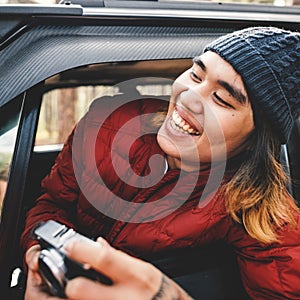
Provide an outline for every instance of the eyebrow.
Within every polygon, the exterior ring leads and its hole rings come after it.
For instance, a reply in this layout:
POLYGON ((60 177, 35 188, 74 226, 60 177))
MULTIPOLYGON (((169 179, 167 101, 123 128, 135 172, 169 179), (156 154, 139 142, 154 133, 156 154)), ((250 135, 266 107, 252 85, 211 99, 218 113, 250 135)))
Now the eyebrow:
POLYGON ((200 57, 197 57, 193 58, 193 63, 197 64, 203 71, 206 71, 206 67, 202 60, 201 61, 200 57))
MULTIPOLYGON (((224 88, 241 104, 246 104, 247 101, 245 100, 247 99, 243 92, 239 89, 233 86, 227 82, 222 80, 218 80, 218 84, 219 84, 224 88)), ((206 67, 202 60, 201 61, 200 57, 197 57, 193 58, 193 63, 197 64, 203 71, 206 71, 206 67)))
POLYGON ((227 90, 240 104, 246 104, 246 96, 238 89, 231 85, 227 82, 222 80, 218 80, 218 84, 219 84, 227 90))

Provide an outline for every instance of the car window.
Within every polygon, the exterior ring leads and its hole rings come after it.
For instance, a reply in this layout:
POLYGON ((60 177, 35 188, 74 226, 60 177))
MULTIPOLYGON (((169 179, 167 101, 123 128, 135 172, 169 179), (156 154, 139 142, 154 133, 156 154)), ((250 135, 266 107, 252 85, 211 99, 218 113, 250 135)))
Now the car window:
MULTIPOLYGON (((58 146, 64 143, 74 126, 85 113, 93 100, 100 97, 107 96, 113 96, 122 92, 118 86, 87 86, 59 89, 57 89, 47 92, 43 97, 36 137, 35 146, 35 150, 50 149, 44 146, 56 145, 58 146)), ((141 84, 136 86, 136 90, 142 95, 151 95, 155 96, 160 95, 170 95, 171 85, 162 84, 146 85, 141 84)))
POLYGON ((1 120, 0 125, 0 215, 1 217, 2 208, 6 192, 9 179, 9 175, 10 167, 12 162, 14 150, 15 148, 20 115, 21 107, 21 99, 17 98, 8 105, 1 108, 0 115, 1 120))
POLYGON ((12 156, 16 140, 17 128, 17 126, 12 129, 6 132, 0 136, 0 208, 2 211, 2 206, 6 191, 8 181, 9 171, 10 165, 12 160, 12 156))
MULTIPOLYGON (((120 82, 115 84, 107 77, 100 79, 98 84, 60 88, 52 88, 43 95, 38 125, 35 142, 35 151, 43 151, 60 150, 74 126, 87 111, 92 101, 103 96, 112 96, 127 92, 129 88, 134 89, 135 95, 150 96, 169 96, 171 91, 171 81, 167 82, 165 78, 152 77, 134 78, 127 80, 120 81, 118 71, 118 64, 110 71, 115 73, 115 80, 120 82), (103 82, 111 81, 109 83, 101 84, 101 80, 103 82)), ((149 66, 155 69, 155 65, 162 64, 161 60, 156 62, 149 62, 149 66)), ((132 62, 128 64, 128 74, 132 74, 129 69, 133 66, 132 62)), ((68 76, 72 83, 72 72, 68 70, 68 76)), ((46 83, 53 84, 54 78, 49 78, 46 83)), ((89 68, 85 67, 85 72, 83 76, 89 76, 86 72, 89 68)), ((77 77, 80 69, 73 72, 77 77)), ((86 77, 80 81, 86 83, 86 77)), ((70 84, 67 82, 63 83, 61 81, 60 84, 70 84)), ((109 77, 114 77, 111 73, 109 77)), ((124 62, 122 66, 124 69, 124 62)))
MULTIPOLYGON (((82 117, 87 110, 92 100, 97 97, 107 95, 113 95, 117 92, 115 88, 110 86, 85 86, 81 87, 76 87, 55 89, 48 92, 43 96, 35 144, 37 146, 56 145, 63 144, 69 134, 78 120, 82 117)), ((36 149, 43 148, 41 147, 36 149)))

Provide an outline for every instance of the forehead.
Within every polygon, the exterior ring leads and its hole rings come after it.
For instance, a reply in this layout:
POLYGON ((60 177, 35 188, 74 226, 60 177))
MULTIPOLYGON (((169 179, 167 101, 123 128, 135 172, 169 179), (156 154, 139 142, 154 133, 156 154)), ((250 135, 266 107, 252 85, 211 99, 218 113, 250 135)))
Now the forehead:
POLYGON ((212 51, 206 51, 200 55, 193 58, 193 63, 199 66, 205 70, 209 68, 210 69, 214 71, 215 71, 219 70, 222 66, 222 68, 227 68, 233 74, 237 75, 241 77, 239 73, 234 69, 232 65, 221 56, 217 53, 212 51))

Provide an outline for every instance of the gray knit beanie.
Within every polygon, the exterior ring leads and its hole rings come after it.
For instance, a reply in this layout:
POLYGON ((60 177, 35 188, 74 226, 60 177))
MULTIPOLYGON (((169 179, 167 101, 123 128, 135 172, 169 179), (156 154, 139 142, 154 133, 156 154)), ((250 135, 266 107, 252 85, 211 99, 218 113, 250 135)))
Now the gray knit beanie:
POLYGON ((241 76, 254 110, 258 109, 262 110, 277 133, 282 143, 287 142, 291 132, 295 120, 300 113, 300 34, 298 33, 272 27, 253 27, 233 32, 218 39, 207 46, 204 51, 210 50, 215 52, 232 65, 232 66, 241 76))

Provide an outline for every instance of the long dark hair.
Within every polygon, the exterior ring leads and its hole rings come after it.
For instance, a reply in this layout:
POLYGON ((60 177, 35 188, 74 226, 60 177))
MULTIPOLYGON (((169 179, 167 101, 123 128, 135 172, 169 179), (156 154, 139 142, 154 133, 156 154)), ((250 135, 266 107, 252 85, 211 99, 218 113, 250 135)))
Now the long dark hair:
POLYGON ((243 224, 249 235, 258 240, 265 243, 275 242, 279 242, 277 231, 278 228, 285 224, 296 225, 294 214, 298 209, 293 199, 287 190, 288 178, 284 171, 280 161, 280 154, 281 144, 276 134, 266 120, 262 115, 258 115, 255 119, 255 129, 249 138, 249 142, 246 151, 248 151, 247 160, 243 163, 230 181, 225 186, 224 192, 229 214, 237 221, 243 224))

